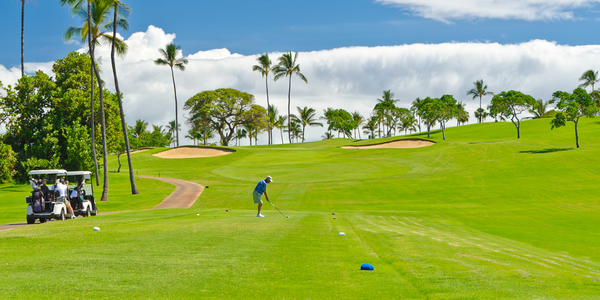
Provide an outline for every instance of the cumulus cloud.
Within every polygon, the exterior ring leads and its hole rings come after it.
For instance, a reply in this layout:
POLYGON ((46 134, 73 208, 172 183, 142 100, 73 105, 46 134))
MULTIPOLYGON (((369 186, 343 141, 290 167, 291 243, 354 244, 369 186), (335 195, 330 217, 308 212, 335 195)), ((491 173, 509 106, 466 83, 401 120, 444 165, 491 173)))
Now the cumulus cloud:
MULTIPOLYGON (((465 43, 419 44, 379 47, 352 47, 299 53, 298 62, 308 81, 307 85, 295 76, 292 80, 291 102, 293 114, 297 105, 315 108, 320 116, 326 107, 341 108, 368 116, 384 90, 390 89, 400 101, 398 106, 409 107, 416 97, 438 97, 451 93, 458 101, 464 102, 471 113, 471 122, 475 122, 472 113, 479 107, 478 99, 474 100, 466 94, 476 80, 483 79, 489 90, 496 93, 513 89, 548 101, 555 90, 571 91, 579 84, 578 79, 585 70, 600 68, 594 64, 600 54, 600 46, 566 46, 543 40, 535 40, 526 43, 506 45, 494 43, 465 43)), ((165 125, 174 118, 175 103, 170 68, 152 63, 159 55, 158 49, 175 40, 175 35, 163 33, 162 29, 150 26, 146 32, 135 33, 128 39, 129 53, 123 60, 116 60, 121 90, 124 94, 124 106, 127 122, 133 124, 136 119, 143 119, 151 124, 165 125)), ((180 138, 186 135, 188 127, 184 124, 186 113, 182 109, 186 100, 202 91, 230 87, 253 94, 258 104, 266 106, 265 79, 251 69, 260 54, 250 55, 231 54, 228 49, 217 49, 188 54, 182 49, 189 61, 185 72, 174 70, 177 88, 179 119, 183 126, 180 138)), ((287 114, 288 80, 284 79, 275 82, 269 76, 270 102, 278 107, 280 114, 287 114)), ((107 88, 114 90, 108 46, 98 48, 98 56, 102 57, 103 75, 107 88)), ((18 69, 6 69, 0 65, 0 78, 5 85, 14 83, 21 76, 18 69)), ((307 140, 319 140, 325 129, 319 127, 306 130, 307 140)), ((272 61, 276 62, 281 53, 269 53, 272 61)), ((491 97, 483 97, 484 108, 489 104, 491 97)), ((266 134, 258 139, 260 144, 266 144, 266 134)), ((280 142, 279 131, 274 141, 280 142)))
POLYGON ((570 10, 586 7, 590 7, 600 1, 600 0, 487 0, 457 0, 453 1, 441 0, 376 0, 376 2, 401 8, 422 17, 448 22, 448 20, 489 18, 498 19, 512 19, 532 21, 564 20, 573 19, 575 14, 570 10))

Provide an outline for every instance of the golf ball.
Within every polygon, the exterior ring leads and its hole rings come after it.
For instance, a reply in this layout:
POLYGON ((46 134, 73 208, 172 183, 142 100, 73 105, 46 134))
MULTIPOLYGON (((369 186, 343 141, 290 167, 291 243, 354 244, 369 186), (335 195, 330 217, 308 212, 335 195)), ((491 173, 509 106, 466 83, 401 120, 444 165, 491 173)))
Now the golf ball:
POLYGON ((93 231, 100 231, 100 228, 99 227, 95 227, 94 226, 93 231))
POLYGON ((345 236, 347 235, 343 232, 341 232, 340 231, 339 236, 345 236))
POLYGON ((196 214, 196 216, 199 216, 199 214, 196 214))

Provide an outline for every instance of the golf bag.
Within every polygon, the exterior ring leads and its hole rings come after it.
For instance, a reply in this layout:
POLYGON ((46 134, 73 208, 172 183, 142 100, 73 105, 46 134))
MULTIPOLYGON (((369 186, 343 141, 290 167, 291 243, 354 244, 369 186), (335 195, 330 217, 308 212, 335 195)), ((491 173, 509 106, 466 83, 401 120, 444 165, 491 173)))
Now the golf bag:
POLYGON ((41 190, 37 189, 32 192, 32 201, 31 203, 33 212, 36 213, 41 213, 45 211, 45 201, 43 196, 41 190))

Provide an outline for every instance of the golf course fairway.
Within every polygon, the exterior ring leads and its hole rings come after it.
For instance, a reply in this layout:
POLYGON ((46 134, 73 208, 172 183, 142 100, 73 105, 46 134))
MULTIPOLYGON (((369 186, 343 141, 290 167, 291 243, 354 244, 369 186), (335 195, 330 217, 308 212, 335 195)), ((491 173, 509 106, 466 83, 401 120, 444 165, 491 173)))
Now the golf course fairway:
MULTIPOLYGON (((509 122, 475 124, 447 129, 445 142, 439 130, 410 135, 374 140, 334 139, 318 142, 232 148, 236 153, 211 157, 167 159, 152 155, 168 149, 157 148, 132 155, 133 168, 138 175, 186 180, 207 186, 191 208, 147 210, 157 205, 175 189, 166 182, 136 177, 140 195, 131 195, 125 161, 119 174, 115 156, 110 156, 110 201, 98 203, 100 213, 125 211, 121 213, 40 224, 0 231, 0 298, 8 299, 600 299, 600 119, 581 119, 579 130, 581 148, 576 148, 573 124, 550 131, 549 118, 522 122, 521 138, 517 140, 515 127, 509 122), (403 149, 345 149, 341 147, 378 144, 404 138, 425 139, 436 143, 427 147, 403 149), (267 204, 262 207, 265 218, 257 218, 251 190, 269 174, 274 178, 266 190, 271 200, 289 219, 267 204), (360 271, 363 263, 374 265, 375 271, 360 271)), ((27 185, 0 185, 0 224, 25 223, 27 185)), ((94 187, 98 199, 101 187, 94 187)))

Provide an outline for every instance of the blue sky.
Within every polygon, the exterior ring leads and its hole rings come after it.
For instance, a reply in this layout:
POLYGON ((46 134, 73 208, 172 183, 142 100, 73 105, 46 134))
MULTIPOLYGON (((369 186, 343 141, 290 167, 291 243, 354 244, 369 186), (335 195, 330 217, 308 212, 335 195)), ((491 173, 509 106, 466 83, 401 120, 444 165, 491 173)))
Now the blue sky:
MULTIPOLYGON (((156 125, 166 125, 175 118, 173 92, 170 69, 152 63, 159 56, 158 49, 172 42, 180 46, 190 62, 184 72, 175 71, 179 108, 196 93, 219 88, 233 88, 253 94, 257 104, 266 106, 265 80, 252 69, 259 54, 268 52, 273 62, 285 51, 298 51, 302 73, 308 78, 308 85, 294 79, 291 112, 298 106, 315 108, 318 113, 329 107, 345 109, 369 117, 383 90, 392 90, 401 107, 409 107, 415 98, 438 97, 448 93, 465 104, 472 117, 480 103, 465 94, 481 78, 492 92, 519 90, 537 99, 550 100, 556 90, 571 91, 579 85, 578 78, 588 69, 600 70, 599 0, 366 0, 242 1, 232 0, 210 1, 183 1, 125 0, 132 8, 129 32, 120 32, 130 49, 125 59, 118 59, 117 64, 127 123, 131 124, 140 119, 156 125)), ((71 18, 68 8, 59 6, 58 0, 31 0, 26 10, 25 49, 26 72, 30 74, 39 69, 51 75, 51 64, 71 51, 87 51, 80 43, 65 44, 61 37, 68 26, 81 24, 81 19, 71 18)), ((12 0, 0 1, 2 34, 0 38, 0 81, 6 86, 13 84, 20 78, 20 5, 12 0)), ((284 79, 276 82, 269 78, 269 99, 282 113, 287 111, 287 85, 284 79)), ((96 49, 101 66, 110 66, 107 44, 96 49)), ((319 140, 325 129, 319 127, 306 129, 307 141, 319 140)), ((180 109, 177 114, 182 122, 182 137, 187 133, 186 112, 180 109)), ((105 67, 103 79, 111 91, 114 86, 109 69, 105 67)), ((259 137, 259 144, 266 143, 266 134, 259 137)), ((483 97, 483 107, 487 106, 491 99, 483 97)))
MULTIPOLYGON (((448 1, 455 3, 456 9, 465 11, 474 4, 483 8, 461 16, 439 7, 436 15, 427 15, 410 3, 420 1, 327 0, 283 1, 279 0, 245 1, 234 0, 206 1, 189 0, 169 2, 150 0, 128 0, 128 4, 132 7, 129 32, 121 34, 127 37, 134 32, 145 31, 150 24, 161 28, 167 33, 176 33, 175 43, 182 46, 184 53, 195 53, 202 50, 226 48, 232 52, 246 55, 278 51, 311 51, 352 46, 386 46, 419 43, 470 42, 497 42, 503 44, 519 43, 537 39, 542 39, 568 45, 599 44, 600 36, 594 30, 598 25, 598 2, 585 0, 555 1, 558 12, 572 12, 572 18, 553 18, 530 20, 525 16, 490 15, 485 6, 492 10, 498 10, 482 1, 468 0, 448 1), (571 6, 559 6, 565 2, 573 2, 571 6), (577 3, 585 5, 578 8, 577 3)), ((70 17, 67 7, 60 7, 57 0, 31 1, 26 8, 25 49, 26 61, 35 62, 53 61, 80 47, 76 44, 66 45, 62 39, 63 32, 69 25, 79 25, 80 19, 70 17)), ((14 1, 5 0, 0 3, 2 34, 1 39, 3 45, 0 49, 0 63, 8 68, 20 65, 20 4, 14 1)), ((529 2, 509 0, 504 2, 529 2)))

